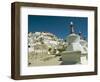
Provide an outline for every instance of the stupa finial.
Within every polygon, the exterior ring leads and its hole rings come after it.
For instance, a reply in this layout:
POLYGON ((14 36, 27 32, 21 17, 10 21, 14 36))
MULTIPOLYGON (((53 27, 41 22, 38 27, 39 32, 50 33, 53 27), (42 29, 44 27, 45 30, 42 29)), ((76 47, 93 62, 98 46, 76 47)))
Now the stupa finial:
POLYGON ((73 22, 71 20, 70 25, 70 31, 71 35, 73 33, 75 33, 74 27, 75 29, 73 22))
POLYGON ((82 36, 82 32, 79 32, 80 39, 84 38, 82 36))

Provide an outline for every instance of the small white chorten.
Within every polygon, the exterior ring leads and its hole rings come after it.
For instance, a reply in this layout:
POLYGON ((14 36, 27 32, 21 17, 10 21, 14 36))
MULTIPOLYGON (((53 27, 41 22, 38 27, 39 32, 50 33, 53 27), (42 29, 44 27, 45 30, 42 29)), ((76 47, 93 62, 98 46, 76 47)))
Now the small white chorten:
POLYGON ((80 35, 76 34, 74 28, 75 28, 73 22, 70 22, 70 34, 67 36, 66 40, 68 43, 68 48, 67 46, 66 51, 62 52, 62 61, 66 64, 72 64, 83 63, 83 64, 85 63, 81 61, 84 61, 80 58, 82 57, 86 57, 83 59, 88 60, 86 59, 87 57, 87 42, 85 40, 84 41, 80 35))

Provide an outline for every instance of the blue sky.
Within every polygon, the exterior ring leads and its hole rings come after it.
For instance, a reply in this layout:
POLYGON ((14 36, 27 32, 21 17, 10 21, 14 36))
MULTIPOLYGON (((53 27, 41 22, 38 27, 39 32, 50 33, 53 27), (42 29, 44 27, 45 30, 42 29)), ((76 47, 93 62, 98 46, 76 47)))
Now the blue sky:
POLYGON ((87 27, 88 29, 87 25, 88 27, 88 18, 84 17, 72 17, 58 16, 44 16, 32 15, 28 15, 28 32, 50 32, 56 35, 57 37, 65 39, 67 36, 68 35, 70 34, 69 26, 71 21, 73 21, 75 28, 75 33, 83 32, 82 33, 82 34, 86 39, 87 37, 88 31, 87 27))

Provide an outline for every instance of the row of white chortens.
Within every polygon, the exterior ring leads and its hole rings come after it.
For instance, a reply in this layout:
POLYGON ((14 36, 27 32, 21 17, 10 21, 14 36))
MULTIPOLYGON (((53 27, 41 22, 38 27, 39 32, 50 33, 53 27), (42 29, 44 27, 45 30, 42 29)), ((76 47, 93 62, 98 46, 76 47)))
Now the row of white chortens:
POLYGON ((65 64, 63 65, 74 64, 87 64, 88 54, 88 45, 87 41, 83 39, 81 33, 80 34, 76 34, 74 28, 73 22, 70 22, 70 33, 66 38, 66 42, 61 39, 59 39, 54 35, 50 33, 40 32, 30 33, 28 35, 28 40, 29 40, 28 44, 29 54, 28 61, 30 66, 39 65, 53 65, 54 62, 54 65, 65 64), (47 60, 47 62, 45 61, 43 60, 47 60))

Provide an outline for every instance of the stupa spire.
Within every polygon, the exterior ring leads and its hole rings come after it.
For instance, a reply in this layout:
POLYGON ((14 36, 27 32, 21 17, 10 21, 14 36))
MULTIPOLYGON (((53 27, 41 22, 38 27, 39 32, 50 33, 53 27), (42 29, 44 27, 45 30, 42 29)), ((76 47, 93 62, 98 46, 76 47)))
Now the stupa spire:
POLYGON ((75 28, 73 22, 71 20, 70 25, 70 31, 71 35, 73 33, 75 33, 75 29, 73 28, 75 28))
POLYGON ((79 32, 80 39, 83 39, 82 32, 79 32))

